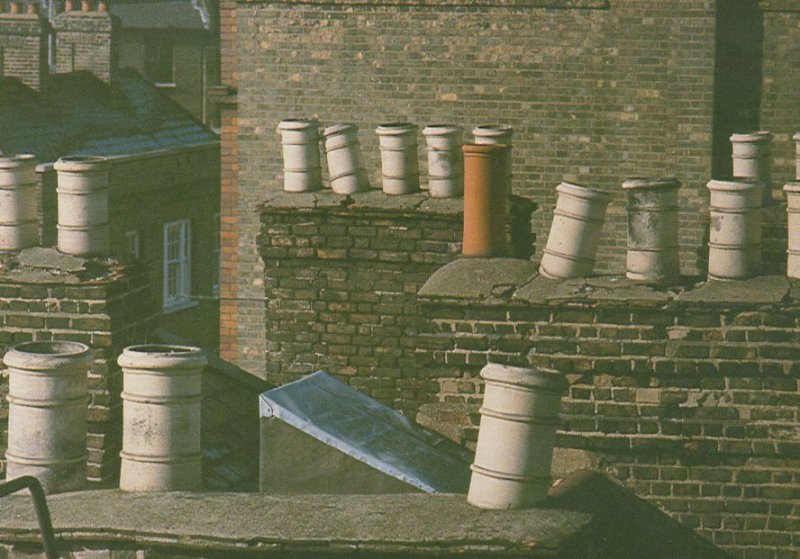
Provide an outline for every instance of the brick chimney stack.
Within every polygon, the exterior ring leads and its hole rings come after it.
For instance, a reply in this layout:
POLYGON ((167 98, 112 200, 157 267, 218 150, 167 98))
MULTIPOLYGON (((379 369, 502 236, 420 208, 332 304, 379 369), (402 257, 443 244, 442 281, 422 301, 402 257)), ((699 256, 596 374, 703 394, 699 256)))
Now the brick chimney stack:
POLYGON ((27 9, 20 9, 19 3, 4 2, 0 1, 0 48, 0 77, 11 77, 19 79, 26 85, 38 91, 47 75, 47 23, 36 13, 26 13, 27 9), (13 6, 17 8, 12 13, 13 6))
MULTIPOLYGON (((118 20, 105 9, 98 10, 93 1, 82 0, 80 11, 74 9, 65 11, 56 16, 54 26, 57 38, 56 53, 56 73, 67 73, 75 71, 89 71, 104 82, 110 82, 117 67, 117 53, 116 40, 118 20)), ((108 2, 103 2, 104 9, 108 2)))

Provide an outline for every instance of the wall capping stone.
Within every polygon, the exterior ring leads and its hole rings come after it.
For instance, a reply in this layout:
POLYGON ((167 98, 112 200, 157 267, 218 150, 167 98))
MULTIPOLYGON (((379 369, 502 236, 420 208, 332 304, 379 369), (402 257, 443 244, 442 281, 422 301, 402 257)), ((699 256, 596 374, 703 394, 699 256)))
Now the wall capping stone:
POLYGON ((443 300, 457 304, 473 305, 512 304, 561 304, 566 302, 605 303, 645 306, 662 306, 672 303, 693 305, 698 304, 729 307, 738 306, 776 305, 785 303, 800 302, 800 284, 783 276, 763 276, 735 282, 721 281, 704 282, 694 285, 681 285, 659 288, 619 276, 601 276, 563 280, 553 280, 539 276, 535 263, 526 260, 481 258, 460 258, 437 270, 419 290, 419 298, 430 301, 443 300))
POLYGON ((609 0, 404 0, 311 0, 236 0, 241 4, 274 4, 287 5, 296 4, 301 5, 354 6, 365 6, 377 8, 384 7, 443 7, 460 8, 535 9, 533 8, 596 10, 609 8, 609 0))

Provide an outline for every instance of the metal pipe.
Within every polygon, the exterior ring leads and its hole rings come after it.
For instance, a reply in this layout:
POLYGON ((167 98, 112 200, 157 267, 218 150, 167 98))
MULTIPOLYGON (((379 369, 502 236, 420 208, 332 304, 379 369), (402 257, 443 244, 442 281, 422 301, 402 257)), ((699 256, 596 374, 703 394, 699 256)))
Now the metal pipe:
POLYGON ((43 489, 38 479, 32 476, 22 476, 0 484, 0 498, 24 489, 29 489, 33 502, 35 511, 38 521, 45 555, 47 559, 59 559, 59 555, 52 525, 51 518, 43 489))

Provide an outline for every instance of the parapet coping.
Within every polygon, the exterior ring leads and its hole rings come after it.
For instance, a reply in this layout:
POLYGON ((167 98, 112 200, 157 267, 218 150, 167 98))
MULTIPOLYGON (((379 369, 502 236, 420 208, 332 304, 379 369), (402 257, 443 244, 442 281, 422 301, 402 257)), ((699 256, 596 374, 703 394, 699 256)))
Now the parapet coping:
MULTIPOLYGON (((57 540, 62 545, 89 544, 93 547, 104 544, 135 549, 153 547, 189 550, 209 550, 220 553, 256 555, 267 551, 394 552, 410 551, 443 554, 538 551, 535 556, 550 557, 564 541, 583 532, 593 520, 594 514, 563 509, 545 508, 514 511, 486 511, 467 505, 465 495, 424 494, 370 495, 271 495, 256 493, 126 493, 116 490, 96 490, 48 496, 48 501, 57 540)), ((39 530, 29 497, 12 496, 5 499, 0 510, 0 542, 8 544, 39 542, 39 530)))
MULTIPOLYGON (((266 198, 261 207, 263 212, 302 210, 352 211, 365 210, 380 212, 401 212, 459 217, 463 214, 463 198, 434 198, 423 192, 401 195, 389 195, 378 189, 344 195, 335 193, 329 189, 310 192, 294 193, 278 191, 266 198)), ((512 196, 513 205, 529 205, 535 210, 536 204, 528 198, 512 196)))
POLYGON ((367 6, 371 8, 387 6, 398 7, 431 6, 461 8, 523 9, 541 8, 560 9, 578 9, 583 10, 608 9, 610 0, 378 0, 241 0, 236 0, 241 4, 285 4, 290 5, 303 3, 308 4, 322 4, 330 6, 367 6))
POLYGON ((784 276, 760 276, 740 281, 697 281, 687 278, 685 284, 661 287, 631 280, 618 276, 601 276, 563 280, 556 280, 539 276, 537 262, 508 258, 469 258, 463 257, 447 264, 432 274, 417 294, 423 302, 448 302, 456 304, 511 305, 557 305, 565 303, 592 303, 625 304, 662 307, 671 303, 683 303, 691 305, 708 304, 727 306, 752 306, 800 303, 800 281, 791 280, 784 276))
POLYGON ((16 252, 0 253, 0 283, 31 284, 65 284, 74 285, 89 284, 94 285, 113 281, 125 275, 126 266, 115 259, 98 257, 92 258, 84 258, 61 253, 57 249, 48 247, 32 247, 16 252))

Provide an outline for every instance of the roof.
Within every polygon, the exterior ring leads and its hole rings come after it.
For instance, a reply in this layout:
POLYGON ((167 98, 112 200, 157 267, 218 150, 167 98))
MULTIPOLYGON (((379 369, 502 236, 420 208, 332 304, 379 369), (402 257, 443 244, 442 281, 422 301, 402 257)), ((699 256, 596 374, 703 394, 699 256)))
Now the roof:
POLYGON ((207 1, 199 0, 115 0, 110 4, 109 11, 120 19, 123 28, 158 29, 207 30, 212 28, 214 14, 210 13, 207 1))
POLYGON ((318 371, 301 379, 263 393, 260 401, 261 417, 276 417, 316 439, 384 473, 426 492, 466 492, 472 459, 470 452, 442 436, 420 426, 398 412, 355 390, 322 371, 318 371))
MULTIPOLYGON (((476 559, 520 558, 687 559, 731 559, 723 551, 597 472, 576 472, 552 490, 550 499, 528 510, 485 510, 470 506, 463 495, 400 494, 386 495, 269 495, 261 493, 223 493, 209 494, 182 492, 126 493, 118 490, 97 490, 49 495, 47 499, 61 551, 91 549, 138 550, 155 550, 166 556, 184 556, 194 552, 213 557, 244 558, 260 557, 347 558, 402 557, 408 558, 465 557, 476 559)), ((38 544, 41 534, 28 496, 8 496, 0 509, 0 542, 38 544)))
POLYGON ((117 72, 111 86, 87 72, 54 75, 48 80, 41 92, 34 91, 13 78, 0 78, 0 153, 34 153, 40 162, 49 162, 66 155, 126 155, 214 142, 218 142, 218 136, 197 121, 184 109, 166 95, 159 91, 136 71, 126 68, 117 72))
MULTIPOLYGON (((259 394, 272 386, 211 352, 207 352, 208 364, 203 373, 201 447, 203 455, 203 466, 204 488, 209 491, 258 491, 259 475, 259 449, 260 437, 259 414, 259 394)), ((157 329, 152 333, 155 338, 166 343, 189 344, 186 340, 164 329, 157 329)))

